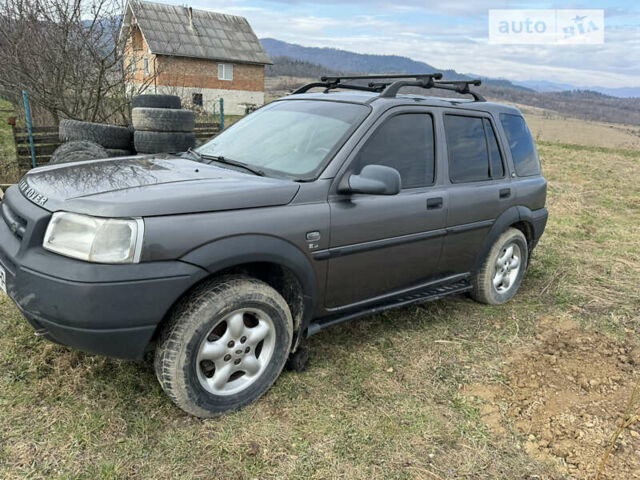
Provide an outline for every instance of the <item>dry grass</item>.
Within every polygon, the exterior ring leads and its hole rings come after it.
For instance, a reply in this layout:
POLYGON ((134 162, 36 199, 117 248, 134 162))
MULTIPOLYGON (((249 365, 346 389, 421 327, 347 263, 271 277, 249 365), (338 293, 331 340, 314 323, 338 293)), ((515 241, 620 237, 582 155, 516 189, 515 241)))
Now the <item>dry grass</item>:
POLYGON ((12 105, 7 101, 0 99, 0 184, 17 183, 19 172, 17 167, 16 158, 15 147, 11 129, 7 122, 8 118, 14 114, 8 110, 12 109, 12 105))
POLYGON ((464 384, 505 385, 504 363, 513 350, 529 344, 544 326, 539 319, 567 318, 613 339, 634 341, 640 331, 640 250, 640 183, 637 171, 640 153, 542 143, 540 149, 549 186, 550 221, 520 292, 511 303, 498 308, 479 305, 463 296, 370 317, 323 332, 308 341, 313 363, 305 374, 285 373, 270 392, 254 406, 219 419, 204 421, 185 416, 161 393, 149 363, 130 363, 81 354, 36 338, 6 296, 0 302, 0 478, 392 478, 465 479, 560 478, 554 466, 527 454, 525 436, 510 427, 498 433, 486 427, 481 406, 464 395, 464 384))

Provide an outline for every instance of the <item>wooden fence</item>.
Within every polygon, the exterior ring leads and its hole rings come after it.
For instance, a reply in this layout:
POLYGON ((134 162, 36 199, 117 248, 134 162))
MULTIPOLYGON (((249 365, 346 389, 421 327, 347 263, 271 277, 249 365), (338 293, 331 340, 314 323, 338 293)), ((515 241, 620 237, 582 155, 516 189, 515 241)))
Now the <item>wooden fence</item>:
MULTIPOLYGON (((40 166, 48 163, 52 154, 61 144, 58 135, 58 127, 54 126, 44 126, 42 127, 33 127, 32 130, 34 141, 36 160, 36 165, 40 166)), ((32 162, 28 129, 25 127, 16 127, 15 120, 12 116, 9 121, 14 139, 18 165, 21 175, 32 168, 32 162)), ((220 123, 196 123, 195 128, 195 133, 197 140, 203 142, 208 140, 219 133, 220 129, 220 123)))
MULTIPOLYGON (((58 135, 58 128, 55 126, 46 126, 44 127, 33 127, 32 130, 34 142, 37 166, 48 163, 52 153, 61 145, 58 135)), ((16 151, 18 167, 22 173, 32 168, 32 162, 30 144, 28 130, 26 127, 16 127, 14 118, 9 118, 9 124, 11 125, 16 151)))

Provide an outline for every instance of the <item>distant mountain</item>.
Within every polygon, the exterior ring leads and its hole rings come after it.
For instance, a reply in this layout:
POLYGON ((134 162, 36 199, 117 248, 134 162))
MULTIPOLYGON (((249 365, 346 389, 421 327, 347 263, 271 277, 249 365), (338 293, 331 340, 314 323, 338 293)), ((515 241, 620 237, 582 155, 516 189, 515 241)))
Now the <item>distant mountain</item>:
POLYGON ((369 73, 425 73, 442 72, 448 79, 466 79, 467 77, 459 74, 453 70, 444 70, 438 69, 424 62, 416 61, 409 58, 395 55, 384 55, 362 54, 331 48, 306 47, 270 38, 261 39, 262 45, 271 57, 286 57, 319 65, 329 69, 348 72, 369 73))
POLYGON ((532 80, 528 81, 513 81, 514 84, 526 87, 540 93, 557 92, 576 89, 577 87, 573 85, 554 82, 548 81, 537 81, 532 80))
POLYGON ((640 97, 640 87, 626 87, 614 88, 595 86, 586 86, 586 87, 548 81, 515 81, 514 84, 527 87, 537 92, 544 93, 568 91, 576 90, 597 92, 606 95, 619 98, 640 97))
MULTIPOLYGON (((439 69, 427 63, 396 55, 385 55, 363 54, 332 48, 306 47, 281 41, 273 38, 265 38, 260 41, 267 52, 277 64, 267 73, 279 71, 278 64, 289 63, 293 61, 305 62, 310 77, 316 77, 317 68, 310 65, 318 65, 328 70, 327 73, 334 72, 345 72, 371 74, 394 73, 430 73, 439 72, 443 74, 444 78, 451 80, 469 80, 471 76, 461 74, 451 69, 439 69)), ((524 90, 530 90, 525 87, 515 85, 507 80, 483 78, 483 82, 489 85, 524 90)), ((473 78, 480 78, 476 74, 473 78)), ((298 71, 302 71, 301 67, 298 71)))
POLYGON ((606 95, 611 96, 622 98, 627 98, 631 97, 640 98, 640 87, 621 87, 617 88, 597 87, 585 87, 584 89, 592 90, 606 95))

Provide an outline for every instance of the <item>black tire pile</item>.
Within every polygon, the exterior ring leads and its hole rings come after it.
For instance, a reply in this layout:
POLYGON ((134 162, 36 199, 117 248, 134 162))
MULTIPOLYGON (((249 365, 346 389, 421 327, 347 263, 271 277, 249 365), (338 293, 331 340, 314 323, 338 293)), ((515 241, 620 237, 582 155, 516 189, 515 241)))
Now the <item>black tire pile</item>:
POLYGON ((180 97, 168 95, 143 95, 135 97, 132 102, 132 122, 134 130, 134 144, 137 152, 149 154, 158 153, 172 153, 181 152, 194 147, 196 141, 195 132, 195 115, 191 110, 181 109, 180 97))
POLYGON ((172 95, 141 95, 132 98, 132 127, 126 127, 64 119, 59 124, 59 138, 64 143, 52 153, 50 164, 114 157, 122 157, 136 154, 173 153, 185 151, 195 146, 195 117, 193 111, 181 109, 180 97, 172 95))
POLYGON ((64 143, 54 151, 50 159, 50 164, 114 157, 128 156, 133 154, 132 148, 133 131, 127 127, 118 126, 64 119, 59 123, 59 139, 64 143))

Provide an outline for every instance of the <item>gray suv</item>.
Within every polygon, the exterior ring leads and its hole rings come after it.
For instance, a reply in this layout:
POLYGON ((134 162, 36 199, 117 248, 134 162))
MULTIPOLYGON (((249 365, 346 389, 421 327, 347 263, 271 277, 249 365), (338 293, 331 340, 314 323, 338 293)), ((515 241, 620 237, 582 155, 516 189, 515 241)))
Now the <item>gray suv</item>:
POLYGON ((547 220, 546 188, 534 142, 520 111, 512 107, 488 102, 468 87, 479 82, 444 82, 437 76, 324 78, 252 113, 201 147, 182 153, 86 161, 35 168, 7 192, 1 205, 0 240, 0 284, 41 337, 88 352, 136 360, 153 350, 157 377, 168 396, 183 410, 199 417, 210 417, 254 403, 275 381, 286 364, 302 355, 301 341, 324 328, 371 313, 467 292, 480 303, 502 304, 515 295, 547 220), (404 87, 452 90, 473 95, 473 100, 444 98, 398 93, 404 87))

